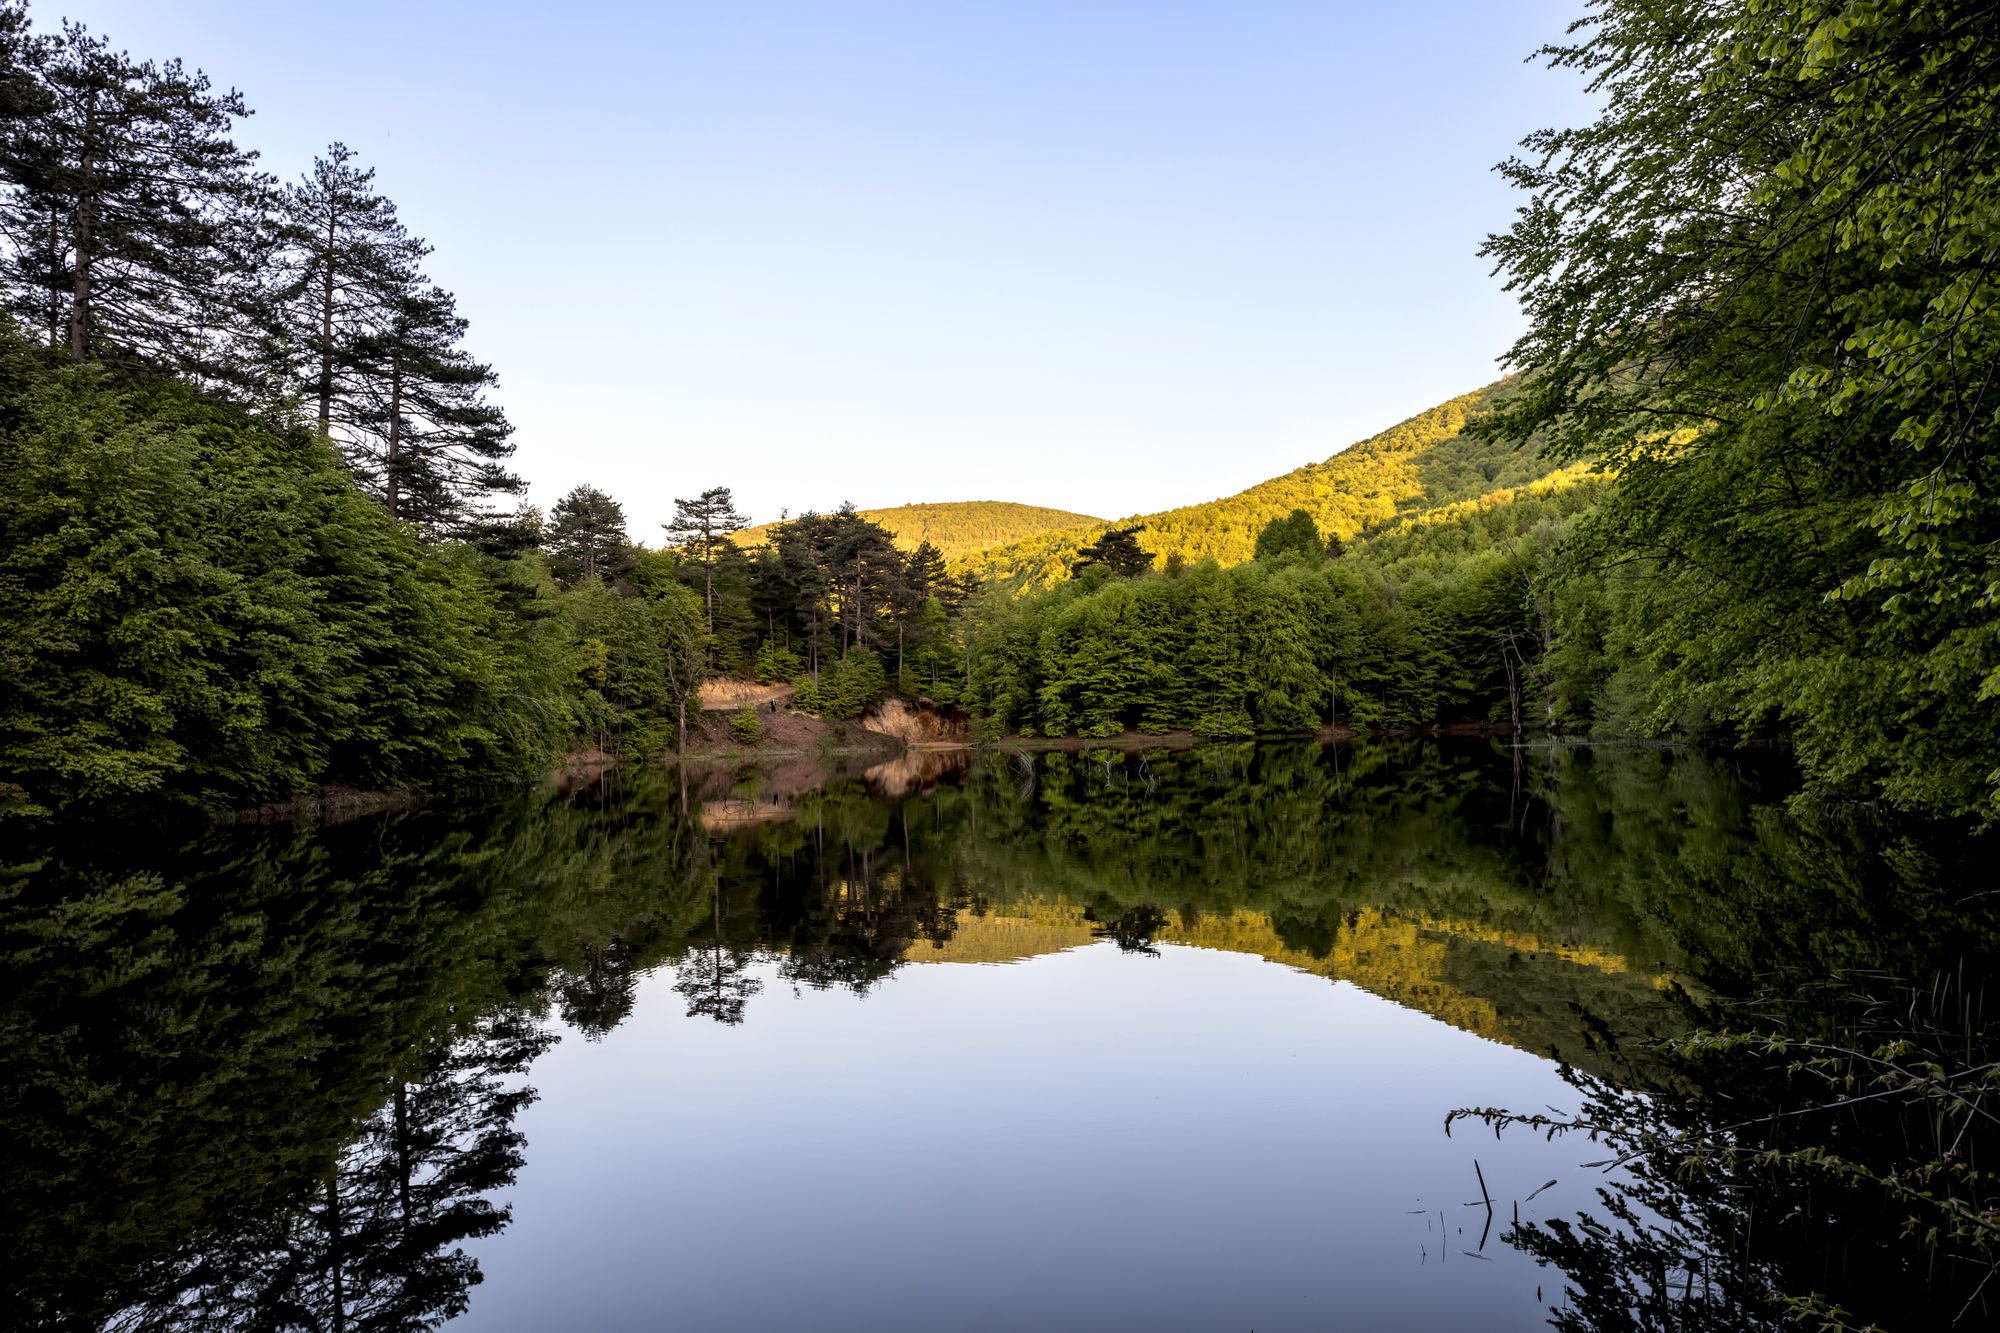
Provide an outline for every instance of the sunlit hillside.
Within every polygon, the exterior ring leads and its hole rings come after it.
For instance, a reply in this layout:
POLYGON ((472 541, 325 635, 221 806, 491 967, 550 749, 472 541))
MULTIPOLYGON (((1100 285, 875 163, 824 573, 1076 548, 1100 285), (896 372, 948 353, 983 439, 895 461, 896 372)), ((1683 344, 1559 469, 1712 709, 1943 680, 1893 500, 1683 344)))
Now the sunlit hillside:
MULTIPOLYGON (((957 562, 975 552, 1038 539, 1049 533, 1101 527, 1104 521, 1086 514, 1001 501, 968 501, 909 505, 858 511, 862 517, 892 532, 899 547, 910 551, 926 539, 939 549, 948 562, 957 562)), ((747 548, 761 544, 775 524, 769 523, 741 531, 736 540, 747 548)))
MULTIPOLYGON (((1300 971, 1356 986, 1470 1032, 1541 1054, 1555 1054, 1590 1067, 1593 1059, 1576 1014, 1616 1015, 1636 1032, 1658 1022, 1666 1007, 1663 975, 1637 966, 1606 942, 1555 942, 1475 920, 1377 906, 1353 910, 1325 952, 1309 951, 1283 939, 1267 912, 1249 909, 1203 916, 1167 912, 1151 937, 1156 943, 1189 945, 1257 955, 1300 971)), ((904 957, 915 963, 1009 963, 1098 942, 1104 929, 1070 899, 1031 895, 984 912, 959 911, 949 938, 912 942, 904 957)))
MULTIPOLYGON (((1144 524, 1139 540, 1160 562, 1176 552, 1190 563, 1211 557, 1229 565, 1251 559, 1259 530, 1270 521, 1301 507, 1311 513, 1322 531, 1347 539, 1405 513, 1477 499, 1494 491, 1528 485, 1555 469, 1535 451, 1465 437, 1465 425, 1488 413, 1513 384, 1502 381, 1437 406, 1331 456, 1222 499, 1120 520, 1118 525, 1144 524)), ((1045 533, 968 555, 959 563, 982 576, 1034 588, 1061 581, 1078 546, 1094 537, 1106 524, 1091 524, 1045 533)))

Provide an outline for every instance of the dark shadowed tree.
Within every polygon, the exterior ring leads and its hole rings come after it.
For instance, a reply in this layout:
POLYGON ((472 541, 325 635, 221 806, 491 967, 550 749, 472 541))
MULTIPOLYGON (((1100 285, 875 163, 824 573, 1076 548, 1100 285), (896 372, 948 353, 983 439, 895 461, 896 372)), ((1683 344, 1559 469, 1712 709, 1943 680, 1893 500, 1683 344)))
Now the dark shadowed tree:
POLYGON ((371 365, 361 348, 395 323, 404 290, 419 280, 419 266, 430 248, 401 225, 393 203, 373 189, 374 170, 359 168, 349 147, 335 142, 304 177, 283 190, 279 215, 283 243, 280 286, 274 294, 273 353, 289 368, 287 377, 314 414, 320 432, 336 441, 361 473, 372 473, 379 466, 363 438, 370 429, 367 407, 371 365))
POLYGON ((559 576, 570 582, 587 581, 621 571, 629 561, 629 543, 622 506, 606 493, 585 483, 565 495, 551 510, 543 543, 559 576))
POLYGON ((1102 566, 1121 577, 1134 577, 1152 569, 1153 554, 1141 548, 1136 535, 1145 529, 1143 524, 1131 527, 1109 530, 1094 543, 1081 549, 1072 565, 1072 574, 1079 574, 1088 568, 1102 566))
POLYGON ((262 215, 271 182, 252 169, 255 156, 230 140, 235 121, 249 114, 238 92, 215 92, 206 76, 174 62, 135 61, 76 23, 65 23, 59 35, 15 41, 17 76, 8 80, 10 100, 32 99, 32 113, 9 118, 3 163, 7 298, 19 319, 73 357, 142 361, 170 367, 208 382, 239 383, 242 346, 261 281, 262 215))
POLYGON ((392 515, 413 522, 433 538, 455 533, 483 496, 520 491, 522 482, 500 464, 513 452, 511 423, 484 395, 498 382, 490 366, 475 360, 460 344, 467 326, 450 293, 434 286, 413 283, 399 293, 386 326, 359 341, 356 350, 365 375, 361 421, 379 466, 381 497, 392 515))
POLYGON ((1326 549, 1313 516, 1305 509, 1295 507, 1287 517, 1272 520, 1259 531, 1253 558, 1260 560, 1273 558, 1290 552, 1309 559, 1322 557, 1326 549))

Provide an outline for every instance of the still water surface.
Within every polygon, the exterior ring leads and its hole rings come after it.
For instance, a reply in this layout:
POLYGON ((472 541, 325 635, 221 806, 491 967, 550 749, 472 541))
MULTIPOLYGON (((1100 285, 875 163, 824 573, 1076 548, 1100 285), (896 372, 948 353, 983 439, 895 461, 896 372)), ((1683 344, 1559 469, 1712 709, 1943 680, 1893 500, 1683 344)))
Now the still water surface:
POLYGON ((483 1329, 1530 1329, 1569 1309, 1565 1275, 1502 1239, 1511 1225, 1590 1211, 1605 1179, 1586 1140, 1443 1127, 1455 1106, 1575 1109, 1582 1095, 1562 1071, 1622 1078, 1678 1020, 1675 998, 1758 947, 1710 896, 1797 853, 1774 786, 1745 762, 1664 751, 1415 745, 1233 747, 1136 755, 918 757, 861 775, 614 773, 561 792, 442 807, 322 829, 224 827, 190 838, 77 838, 39 849, 6 873, 5 1216, 15 1319, 21 1327, 483 1329))

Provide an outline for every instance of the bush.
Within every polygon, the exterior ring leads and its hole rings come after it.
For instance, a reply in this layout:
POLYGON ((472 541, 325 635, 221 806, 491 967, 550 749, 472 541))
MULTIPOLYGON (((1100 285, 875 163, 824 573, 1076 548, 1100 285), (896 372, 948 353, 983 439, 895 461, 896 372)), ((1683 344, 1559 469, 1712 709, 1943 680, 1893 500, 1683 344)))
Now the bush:
POLYGON ((754 660, 755 678, 759 684, 768 684, 794 678, 804 669, 805 662, 795 650, 767 640, 759 647, 754 660))
POLYGON ((810 675, 796 679, 795 707, 836 719, 851 720, 858 717, 887 693, 887 677, 880 660, 873 652, 856 650, 824 666, 816 684, 810 675))
POLYGON ((761 739, 763 732, 763 726, 753 707, 746 704, 732 717, 729 726, 731 736, 738 744, 751 745, 761 739))

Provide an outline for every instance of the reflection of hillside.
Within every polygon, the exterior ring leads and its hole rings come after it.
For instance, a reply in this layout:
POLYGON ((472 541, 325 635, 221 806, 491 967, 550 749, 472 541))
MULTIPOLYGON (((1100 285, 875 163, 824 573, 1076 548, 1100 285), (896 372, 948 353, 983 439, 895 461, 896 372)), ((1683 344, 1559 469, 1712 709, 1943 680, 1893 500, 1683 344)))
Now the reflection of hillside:
MULTIPOLYGON (((1464 1030, 1528 1050, 1588 1064, 1588 1052, 1579 1049, 1578 1011, 1619 1019, 1612 1026, 1626 1033, 1651 1029, 1664 1010, 1659 979, 1614 952, 1585 945, 1554 944, 1476 922, 1444 919, 1385 908, 1363 908, 1350 913, 1327 953, 1319 954, 1285 943, 1268 913, 1243 908, 1216 917, 1168 913, 1155 941, 1252 954, 1313 975, 1346 982, 1464 1030)), ((1029 897, 989 912, 960 909, 948 939, 912 943, 904 958, 917 963, 1008 963, 1092 943, 1098 928, 1082 906, 1059 898, 1029 897)))
POLYGON ((1092 943, 1092 925, 1081 907, 1058 899, 1010 903, 1004 914, 978 913, 970 909, 960 909, 947 939, 915 942, 905 956, 908 961, 920 963, 1011 963, 1092 943))
POLYGON ((961 776, 971 764, 970 752, 963 749, 908 749, 894 758, 867 769, 863 777, 870 789, 879 795, 895 798, 932 788, 942 781, 961 776))
POLYGON ((793 818, 797 812, 795 804, 784 796, 760 793, 753 796, 736 796, 702 802, 698 816, 700 824, 709 831, 720 832, 753 827, 762 823, 793 818))

